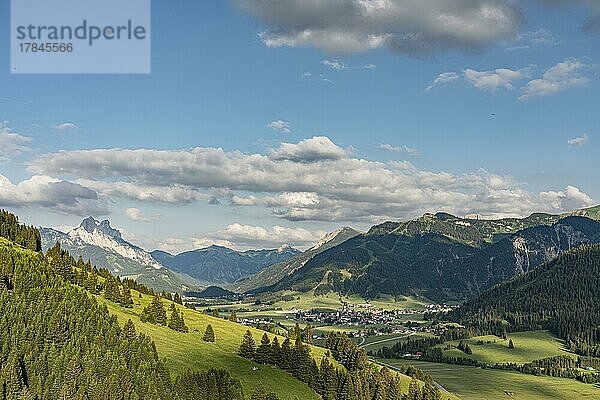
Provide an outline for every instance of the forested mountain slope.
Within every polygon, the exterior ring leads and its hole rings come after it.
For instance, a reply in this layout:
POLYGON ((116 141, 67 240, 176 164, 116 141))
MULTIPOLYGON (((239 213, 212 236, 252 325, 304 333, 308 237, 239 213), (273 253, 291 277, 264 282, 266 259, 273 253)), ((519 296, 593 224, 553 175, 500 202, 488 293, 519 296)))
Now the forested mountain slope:
MULTIPOLYGON (((301 267, 267 289, 272 290, 292 289, 302 291, 318 288, 320 293, 331 290, 346 294, 356 293, 368 297, 375 297, 382 293, 407 295, 416 294, 440 301, 453 299, 460 300, 469 298, 496 284, 533 269, 563 252, 585 244, 600 242, 600 223, 585 217, 566 217, 551 225, 540 224, 511 234, 503 234, 502 238, 491 243, 480 242, 477 246, 470 245, 461 240, 437 233, 402 234, 394 231, 380 234, 370 233, 354 237, 343 243, 314 256, 301 267)), ((449 217, 445 215, 438 216, 444 224, 449 217)))
POLYGON ((313 246, 305 251, 290 258, 285 261, 275 264, 263 269, 254 275, 240 279, 228 286, 231 289, 240 292, 260 291, 260 288, 267 287, 276 283, 286 276, 291 274, 302 266, 309 260, 315 256, 346 241, 360 233, 349 227, 344 227, 328 234, 313 246))
POLYGON ((528 273, 490 289, 479 296, 465 303, 450 315, 452 319, 468 326, 474 326, 493 333, 500 333, 504 330, 513 331, 523 331, 547 329, 564 339, 569 349, 585 355, 600 356, 600 245, 596 244, 581 247, 562 254, 555 259, 528 273))

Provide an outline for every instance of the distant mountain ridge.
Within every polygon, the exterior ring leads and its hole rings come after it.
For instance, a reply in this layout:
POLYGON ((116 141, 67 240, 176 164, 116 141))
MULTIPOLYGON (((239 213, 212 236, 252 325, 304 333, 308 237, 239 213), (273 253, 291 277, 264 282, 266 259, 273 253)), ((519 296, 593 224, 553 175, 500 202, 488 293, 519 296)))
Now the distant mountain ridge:
POLYGON ((326 250, 336 246, 359 234, 359 232, 349 227, 342 227, 326 235, 314 245, 305 251, 294 256, 285 261, 270 266, 249 277, 239 279, 227 287, 238 292, 247 292, 260 290, 260 288, 268 287, 275 284, 301 267, 309 260, 318 254, 326 250))
POLYGON ((80 256, 85 260, 91 260, 94 265, 110 270, 114 275, 132 278, 148 286, 161 291, 180 292, 205 287, 205 283, 188 276, 170 270, 152 258, 150 254, 139 247, 124 240, 120 232, 111 226, 108 220, 99 221, 89 216, 83 220, 79 226, 66 233, 49 228, 39 227, 42 240, 42 247, 45 251, 57 242, 75 258, 80 256))
POLYGON ((199 280, 221 285, 231 283, 238 279, 249 276, 258 272, 268 266, 282 262, 296 255, 299 251, 287 245, 282 245, 279 249, 236 251, 225 247, 213 245, 209 247, 185 252, 175 255, 158 250, 151 253, 152 257, 163 265, 175 271, 187 274, 199 280))
POLYGON ((598 216, 594 208, 567 213, 567 217, 548 214, 535 214, 523 219, 512 218, 497 220, 488 220, 461 218, 445 213, 427 214, 414 220, 403 222, 387 222, 373 227, 365 234, 355 236, 313 256, 291 272, 257 291, 297 290, 306 291, 314 289, 318 293, 334 291, 346 294, 360 294, 367 297, 376 297, 380 294, 424 295, 434 300, 462 300, 475 296, 491 286, 534 269, 564 252, 585 244, 600 242, 600 223, 589 218, 574 215, 598 216))

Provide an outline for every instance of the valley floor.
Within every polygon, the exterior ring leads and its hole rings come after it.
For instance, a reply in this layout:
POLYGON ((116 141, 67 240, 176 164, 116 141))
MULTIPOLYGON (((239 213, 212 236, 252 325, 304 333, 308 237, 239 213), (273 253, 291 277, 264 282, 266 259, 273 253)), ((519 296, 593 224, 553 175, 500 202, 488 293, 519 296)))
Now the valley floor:
POLYGON ((561 400, 600 399, 600 388, 593 385, 581 383, 575 380, 559 378, 541 377, 513 372, 485 369, 474 367, 434 363, 411 360, 380 360, 384 364, 392 366, 413 365, 432 376, 435 381, 448 391, 456 395, 463 400, 504 400, 508 399, 521 400, 561 400))

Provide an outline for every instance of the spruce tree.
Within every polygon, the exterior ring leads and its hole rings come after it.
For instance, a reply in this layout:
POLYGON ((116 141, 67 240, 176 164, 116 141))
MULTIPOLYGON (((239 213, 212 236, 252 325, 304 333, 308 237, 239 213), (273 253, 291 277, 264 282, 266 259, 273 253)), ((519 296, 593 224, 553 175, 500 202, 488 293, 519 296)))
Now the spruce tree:
POLYGON ((143 322, 149 322, 153 324, 166 325, 167 319, 166 312, 161 301, 160 297, 155 295, 152 301, 142 312, 140 317, 143 322))
POLYGON ((232 310, 229 317, 229 321, 233 322, 237 322, 237 314, 236 310, 232 310))
POLYGON ((182 303, 183 305, 182 300, 180 296, 179 293, 175 293, 174 299, 173 301, 178 304, 182 305, 182 303))
POLYGON ((215 335, 211 324, 208 324, 208 325, 203 336, 203 340, 209 342, 215 342, 215 335))
POLYGON ((255 354, 255 342, 251 332, 247 330, 243 338, 238 354, 243 358, 250 359, 254 358, 255 354))
POLYGON ((255 361, 261 364, 268 364, 271 359, 271 343, 267 333, 264 333, 261 339, 261 342, 256 351, 255 361))
POLYGON ((212 316, 216 318, 219 318, 219 313, 218 309, 214 309, 212 312, 212 316))
POLYGON ((123 307, 128 308, 133 308, 134 303, 131 295, 131 291, 128 287, 124 287, 121 293, 121 296, 120 303, 123 307))
POLYGON ((281 367, 281 347, 277 336, 275 336, 271 344, 271 353, 270 351, 271 356, 269 362, 269 364, 276 365, 276 366, 281 367))
POLYGON ((509 339, 508 348, 510 349, 514 349, 514 344, 512 340, 513 339, 509 339))
POLYGON ((122 332, 124 337, 131 340, 131 339, 135 339, 137 337, 135 327, 135 326, 130 318, 128 320, 124 326, 122 332))
POLYGON ((308 344, 312 344, 313 342, 313 337, 312 339, 313 333, 313 329, 310 323, 308 323, 305 328, 303 334, 304 332, 304 342, 308 344))
POLYGON ((168 324, 168 327, 176 331, 186 333, 188 332, 188 328, 185 324, 183 316, 179 311, 175 305, 175 303, 171 303, 169 310, 171 312, 168 324))

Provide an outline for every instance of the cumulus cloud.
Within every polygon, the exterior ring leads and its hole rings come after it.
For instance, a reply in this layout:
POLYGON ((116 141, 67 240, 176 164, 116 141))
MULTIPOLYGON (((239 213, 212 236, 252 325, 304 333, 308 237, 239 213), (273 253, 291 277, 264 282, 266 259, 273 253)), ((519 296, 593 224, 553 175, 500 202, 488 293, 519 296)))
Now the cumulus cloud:
POLYGON ((585 145, 588 142, 589 138, 588 136, 585 132, 583 135, 567 140, 567 144, 572 147, 581 147, 585 145))
POLYGON ((329 160, 339 160, 346 157, 347 151, 334 144, 328 137, 322 136, 317 136, 312 138, 303 140, 298 143, 282 143, 277 149, 273 149, 270 154, 271 158, 278 160, 287 160, 297 162, 315 162, 329 160))
POLYGON ((152 217, 147 217, 143 216, 141 210, 137 208, 133 207, 129 208, 128 207, 125 211, 126 216, 132 221, 141 222, 149 222, 157 219, 161 216, 157 214, 150 216, 152 217))
POLYGON ((82 178, 74 181, 84 186, 112 197, 118 197, 141 201, 149 201, 158 203, 173 204, 184 204, 199 200, 208 201, 213 197, 205 193, 202 193, 195 189, 185 185, 177 184, 170 185, 138 184, 131 182, 111 182, 94 180, 82 178))
POLYGON ((22 207, 37 206, 64 213, 73 214, 84 216, 89 215, 104 215, 108 213, 106 201, 98 196, 96 192, 79 184, 63 181, 44 175, 36 175, 17 184, 13 184, 7 177, 0 175, 0 206, 22 207))
POLYGON ((200 238, 194 238, 194 243, 195 247, 206 247, 214 244, 229 247, 233 247, 239 250, 266 248, 279 248, 282 244, 286 244, 300 248, 306 248, 312 245, 325 235, 326 231, 312 231, 302 228, 290 228, 277 225, 270 227, 254 226, 234 223, 227 226, 225 229, 214 232, 200 238))
POLYGON ((268 127, 273 130, 276 131, 287 134, 292 133, 291 126, 290 122, 278 119, 273 121, 268 124, 268 127))
POLYGON ((398 153, 402 153, 403 152, 409 155, 415 156, 418 155, 418 150, 412 147, 405 145, 400 146, 396 146, 389 144, 379 144, 379 148, 385 151, 398 153))
POLYGON ((64 132, 73 131, 78 129, 78 126, 75 124, 71 122, 66 122, 58 124, 54 127, 59 131, 64 132))
POLYGON ((493 70, 479 71, 469 68, 464 70, 461 75, 455 72, 446 72, 439 74, 425 90, 428 91, 438 86, 463 81, 481 91, 486 91, 495 92, 500 89, 513 89, 513 85, 515 81, 523 80, 529 76, 531 72, 531 68, 527 67, 522 69, 514 70, 507 68, 498 68, 493 70))
MULTIPOLYGON (((481 170, 460 174, 420 169, 406 161, 380 162, 356 158, 324 136, 285 144, 265 155, 211 148, 196 148, 188 150, 126 150, 120 149, 65 151, 39 156, 30 164, 29 169, 36 173, 66 178, 74 176, 83 178, 77 181, 107 196, 136 196, 137 189, 152 188, 149 192, 159 193, 162 186, 167 193, 174 186, 209 198, 216 197, 238 207, 264 207, 277 217, 292 221, 306 220, 363 223, 375 223, 383 220, 403 218, 437 210, 463 215, 475 213, 488 217, 523 216, 535 211, 562 212, 591 204, 587 195, 576 195, 572 189, 558 190, 554 189, 536 193, 524 189, 524 185, 510 177, 481 170), (134 195, 112 189, 135 184, 134 195), (548 202, 549 193, 555 193, 556 200, 548 202)), ((155 196, 148 196, 145 201, 157 201, 155 196)), ((188 202, 191 197, 183 196, 181 202, 188 202)))
POLYGON ((29 151, 30 150, 27 145, 31 140, 31 138, 20 135, 9 128, 6 121, 4 122, 0 122, 0 163, 6 162, 19 155, 29 151))
POLYGON ((582 86, 590 82, 590 79, 583 75, 582 71, 588 66, 574 58, 571 58, 559 63, 552 67, 546 70, 541 78, 529 81, 523 89, 523 93, 518 99, 522 101, 537 97, 547 96, 553 94, 572 88, 582 86))
POLYGON ((455 82, 459 80, 460 79, 460 75, 455 72, 444 72, 439 74, 425 90, 428 91, 432 89, 437 86, 455 82))
POLYGON ((479 90, 496 92, 499 89, 512 89, 514 80, 515 81, 521 80, 528 77, 530 72, 530 68, 526 68, 518 70, 513 70, 506 68, 500 68, 490 71, 478 71, 471 69, 466 69, 464 72, 464 77, 467 82, 479 90))
POLYGON ((436 0, 338 0, 331 1, 311 0, 288 0, 284 2, 277 0, 235 0, 240 7, 264 22, 268 29, 258 35, 267 47, 297 47, 312 46, 331 53, 351 53, 377 49, 387 49, 394 52, 412 55, 432 54, 440 51, 453 50, 476 51, 496 42, 516 35, 520 22, 519 12, 513 2, 504 0, 476 0, 458 1, 436 0))

